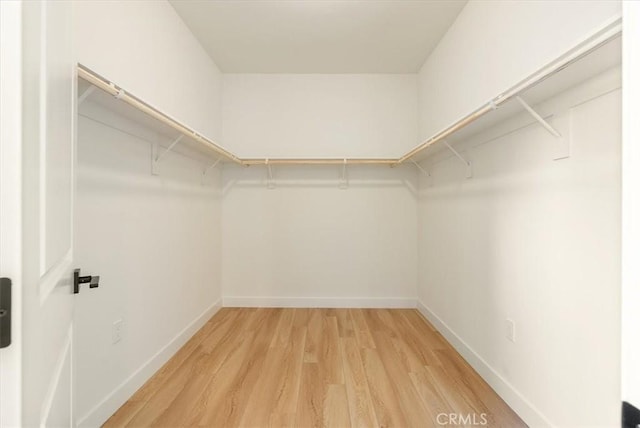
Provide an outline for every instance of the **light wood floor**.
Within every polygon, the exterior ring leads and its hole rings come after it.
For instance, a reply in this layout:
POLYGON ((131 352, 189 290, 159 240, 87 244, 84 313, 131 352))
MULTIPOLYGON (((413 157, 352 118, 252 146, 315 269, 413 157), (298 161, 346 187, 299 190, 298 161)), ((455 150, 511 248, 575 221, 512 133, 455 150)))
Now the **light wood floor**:
POLYGON ((438 426, 438 413, 451 413, 475 416, 475 423, 483 422, 481 414, 486 414, 487 426, 512 428, 526 426, 517 416, 416 310, 354 309, 281 309, 225 308, 219 311, 182 349, 106 422, 105 426, 158 426, 257 427, 278 426, 301 427, 423 427, 438 426))

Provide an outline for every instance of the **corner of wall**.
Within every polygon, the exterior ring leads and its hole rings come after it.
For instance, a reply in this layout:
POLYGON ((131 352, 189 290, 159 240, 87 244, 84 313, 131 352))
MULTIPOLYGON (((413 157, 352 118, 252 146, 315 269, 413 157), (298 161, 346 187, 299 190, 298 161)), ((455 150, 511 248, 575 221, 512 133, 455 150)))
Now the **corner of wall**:
POLYGON ((419 311, 447 340, 456 350, 516 413, 530 426, 542 426, 553 427, 552 423, 512 385, 505 379, 492 367, 468 344, 459 336, 439 317, 418 298, 417 307, 419 311))
POLYGON ((115 412, 185 344, 196 332, 205 325, 210 318, 217 313, 222 306, 220 298, 197 317, 161 349, 133 373, 111 393, 86 414, 78 419, 77 427, 93 427, 100 426, 106 422, 115 412))

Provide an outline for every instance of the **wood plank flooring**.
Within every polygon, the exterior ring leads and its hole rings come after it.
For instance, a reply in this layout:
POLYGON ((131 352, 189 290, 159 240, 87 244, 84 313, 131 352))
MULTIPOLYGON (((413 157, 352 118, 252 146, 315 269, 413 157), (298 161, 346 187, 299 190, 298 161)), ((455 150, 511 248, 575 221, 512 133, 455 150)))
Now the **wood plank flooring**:
POLYGON ((171 427, 194 426, 219 427, 421 427, 478 425, 486 420, 485 426, 514 428, 527 426, 419 313, 412 309, 327 309, 223 308, 203 328, 105 423, 104 427, 171 427), (467 419, 450 420, 448 414, 460 415, 467 419))

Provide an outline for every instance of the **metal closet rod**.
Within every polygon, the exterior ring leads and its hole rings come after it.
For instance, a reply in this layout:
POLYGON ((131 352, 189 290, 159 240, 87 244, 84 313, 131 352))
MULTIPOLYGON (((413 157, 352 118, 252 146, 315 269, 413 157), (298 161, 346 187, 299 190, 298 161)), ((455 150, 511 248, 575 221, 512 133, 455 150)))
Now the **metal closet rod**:
POLYGON ((167 125, 184 135, 200 143, 225 158, 238 164, 247 166, 268 164, 273 165, 339 165, 348 164, 393 165, 397 164, 398 159, 328 158, 324 159, 312 158, 290 158, 258 159, 241 159, 212 141, 202 136, 181 123, 127 92, 121 87, 111 82, 83 65, 78 64, 78 76, 89 83, 167 125))
POLYGON ((243 159, 242 164, 247 166, 256 165, 329 165, 359 164, 378 165, 393 165, 397 164, 398 159, 379 159, 371 158, 367 159, 363 158, 272 158, 265 159, 243 159))
POLYGON ((622 24, 620 17, 607 25, 595 34, 571 50, 496 97, 475 111, 425 141, 398 159, 398 164, 405 162, 434 144, 444 140, 448 136, 494 110, 499 106, 552 76, 601 47, 621 36, 622 24))
POLYGON ((241 160, 237 157, 214 142, 196 132, 136 97, 128 93, 122 88, 109 81, 93 71, 79 64, 78 65, 78 77, 79 77, 102 90, 125 102, 135 108, 167 125, 184 135, 225 158, 238 164, 242 164, 241 160))
POLYGON ((89 69, 79 64, 78 69, 78 76, 95 86, 175 129, 179 132, 212 150, 226 159, 245 166, 260 165, 340 165, 352 164, 383 165, 395 166, 404 163, 431 146, 441 141, 458 130, 468 125, 496 108, 507 101, 545 80, 609 42, 620 36, 622 29, 621 19, 616 19, 598 32, 575 48, 565 54, 463 118, 420 144, 398 159, 352 158, 305 158, 241 159, 212 141, 202 136, 181 123, 151 106, 89 69))
POLYGON ((83 65, 78 64, 78 76, 89 83, 167 125, 184 135, 200 143, 225 158, 238 164, 247 166, 268 164, 273 165, 339 165, 348 164, 393 165, 397 164, 398 159, 329 158, 324 159, 312 158, 241 159, 212 141, 202 136, 181 123, 127 92, 121 87, 111 82, 83 65))

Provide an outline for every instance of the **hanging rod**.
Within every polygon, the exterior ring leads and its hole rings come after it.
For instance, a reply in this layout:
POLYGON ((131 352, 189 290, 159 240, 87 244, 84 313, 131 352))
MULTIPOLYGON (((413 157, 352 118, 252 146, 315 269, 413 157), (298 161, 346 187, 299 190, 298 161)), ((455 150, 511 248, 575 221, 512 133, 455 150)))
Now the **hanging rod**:
POLYGON ((450 127, 432 137, 409 152, 396 161, 399 164, 403 163, 434 144, 444 140, 444 139, 458 130, 473 122, 488 112, 493 110, 494 106, 488 104, 459 121, 450 127))
POLYGON ((467 116, 441 131, 416 147, 400 158, 396 163, 401 164, 431 146, 441 141, 458 130, 468 125, 504 103, 561 71, 567 67, 620 36, 622 29, 621 18, 617 18, 587 40, 507 90, 491 100, 467 116))
MULTIPOLYGON (((604 45, 620 36, 622 29, 621 19, 619 17, 579 45, 488 102, 468 115, 428 139, 397 159, 345 158, 285 158, 268 160, 269 165, 339 165, 350 164, 395 166, 404 163, 434 144, 442 141, 455 132, 473 122, 518 95, 550 77, 604 45)), ((265 164, 266 158, 257 158, 241 159, 212 141, 204 137, 172 118, 127 92, 122 88, 116 85, 87 68, 78 64, 78 76, 100 89, 129 104, 135 108, 162 122, 217 153, 223 157, 240 165, 248 166, 265 164)))
MULTIPOLYGON (((356 164, 383 165, 389 165, 389 166, 397 164, 397 159, 371 159, 353 158, 349 159, 339 158, 327 158, 323 159, 315 158, 283 158, 277 159, 269 158, 268 160, 268 164, 273 165, 333 165, 356 164)), ((257 159, 244 159, 240 162, 245 166, 258 165, 263 165, 266 163, 267 159, 255 158, 257 159)))
POLYGON ((197 142, 227 159, 232 161, 238 164, 242 163, 240 159, 217 144, 177 121, 134 96, 126 92, 123 88, 116 85, 89 69, 79 64, 78 65, 78 76, 89 83, 123 101, 130 105, 176 130, 182 134, 197 142))

